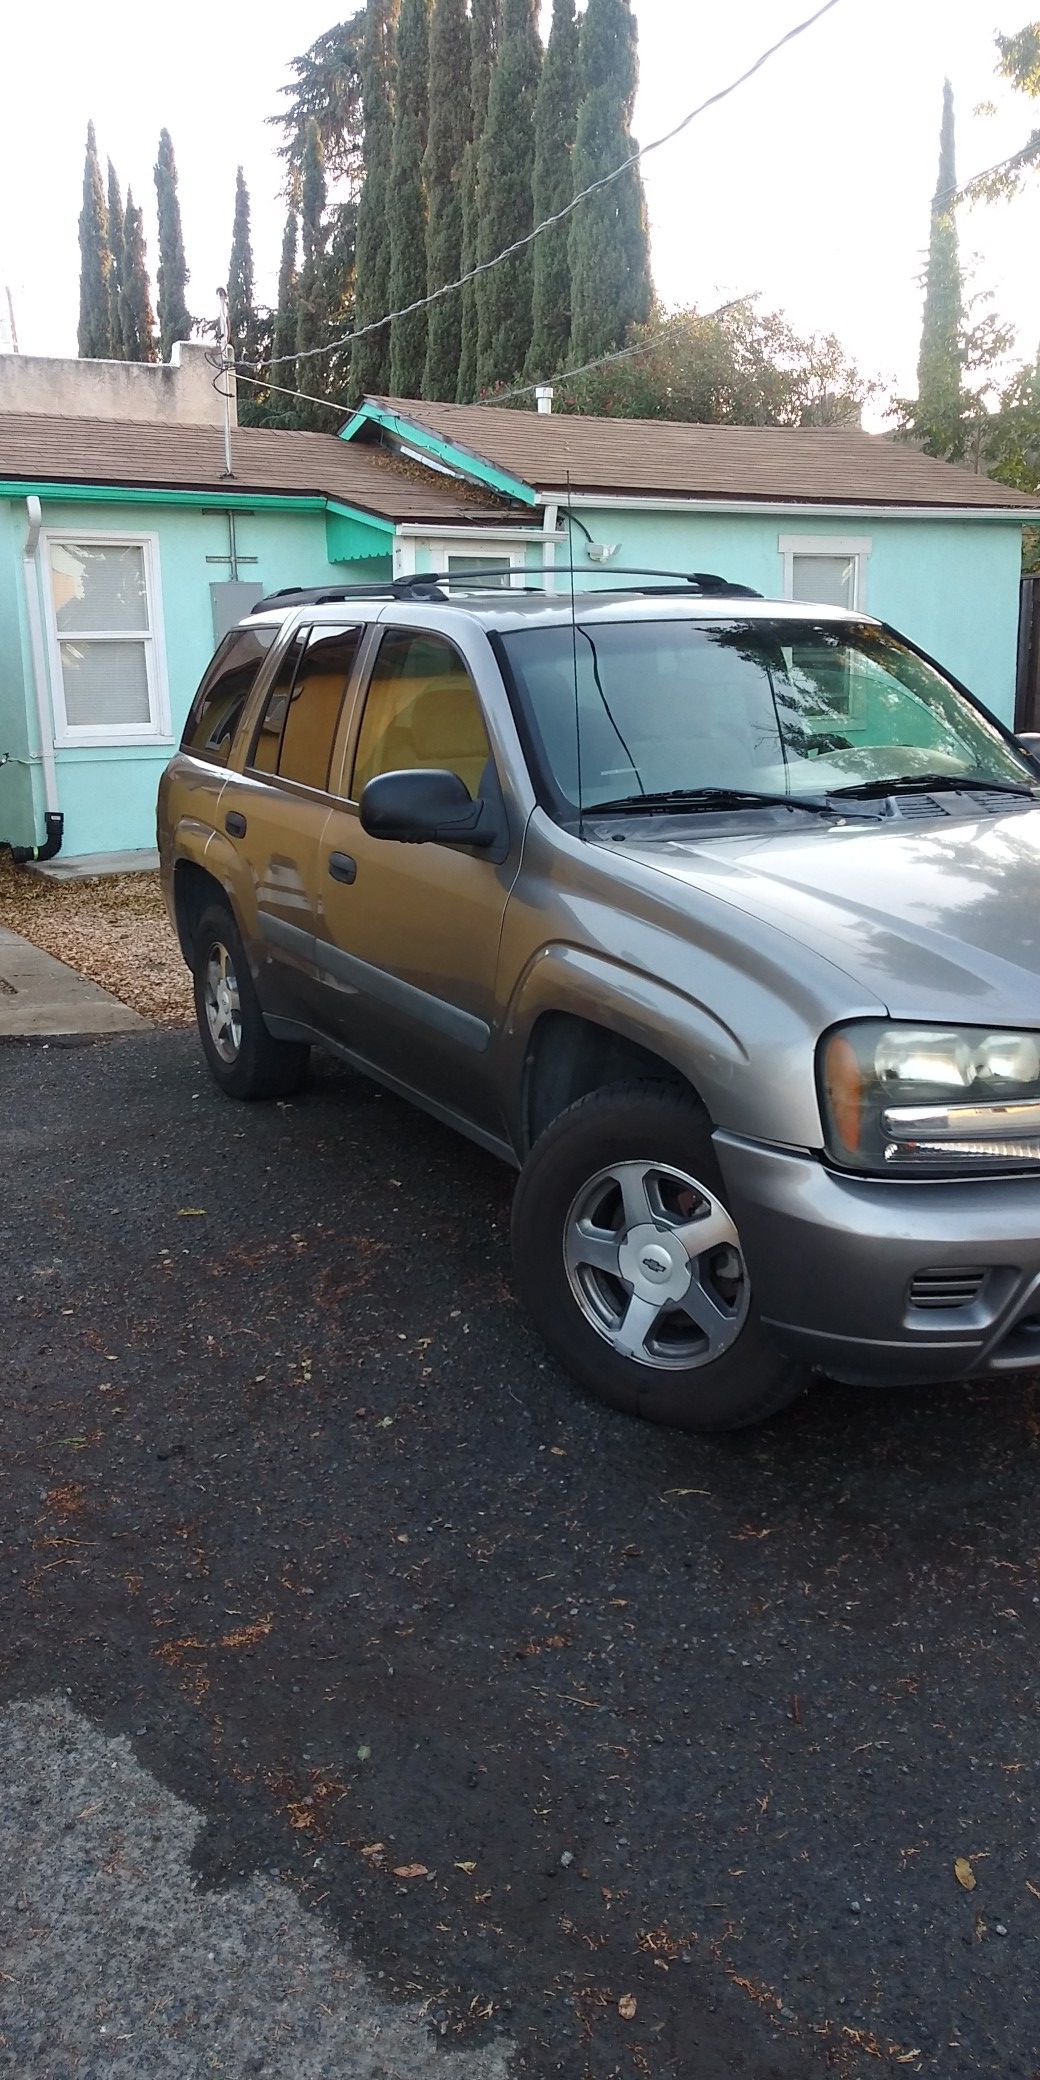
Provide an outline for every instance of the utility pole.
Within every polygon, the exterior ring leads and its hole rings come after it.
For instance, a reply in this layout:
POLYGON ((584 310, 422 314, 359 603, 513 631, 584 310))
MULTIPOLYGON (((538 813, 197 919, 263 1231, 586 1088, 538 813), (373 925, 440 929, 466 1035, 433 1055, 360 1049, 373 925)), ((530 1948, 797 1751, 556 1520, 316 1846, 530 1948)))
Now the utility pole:
POLYGON ((227 288, 222 287, 217 290, 219 307, 218 328, 218 339, 220 358, 220 393, 224 401, 224 423, 225 477, 233 478, 231 446, 231 391, 229 385, 234 376, 234 358, 230 334, 227 288))

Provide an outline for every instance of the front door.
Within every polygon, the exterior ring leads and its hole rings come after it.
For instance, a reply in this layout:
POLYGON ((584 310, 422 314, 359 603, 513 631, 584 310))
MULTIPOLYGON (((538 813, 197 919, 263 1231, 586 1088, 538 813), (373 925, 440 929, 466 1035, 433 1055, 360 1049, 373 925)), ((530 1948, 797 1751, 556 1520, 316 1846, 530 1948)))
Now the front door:
POLYGON ((460 652, 440 633, 390 628, 383 632, 367 692, 345 801, 333 806, 321 839, 316 957, 329 1026, 347 1047, 402 1084, 493 1133, 502 1132, 501 1114, 491 1091, 489 1049, 496 1020, 495 987, 502 918, 518 865, 519 835, 514 832, 506 858, 496 863, 478 852, 439 844, 409 845, 372 838, 363 831, 356 806, 366 781, 386 772, 419 768, 452 770, 462 778, 475 799, 496 780, 479 694, 460 652))

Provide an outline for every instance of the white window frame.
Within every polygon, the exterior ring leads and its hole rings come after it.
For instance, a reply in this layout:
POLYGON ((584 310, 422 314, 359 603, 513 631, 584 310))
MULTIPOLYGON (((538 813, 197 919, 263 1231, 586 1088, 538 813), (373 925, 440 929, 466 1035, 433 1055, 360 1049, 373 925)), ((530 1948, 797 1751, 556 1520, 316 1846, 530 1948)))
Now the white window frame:
POLYGON ((55 744, 59 748, 154 745, 173 742, 164 634, 158 536, 153 533, 64 528, 43 531, 40 546, 41 563, 40 576, 46 622, 55 744), (150 718, 147 723, 71 725, 66 712, 60 643, 72 639, 72 631, 63 637, 59 634, 52 582, 51 548, 80 546, 137 547, 143 551, 148 624, 146 630, 74 632, 81 641, 133 641, 144 647, 150 718))
MULTIPOLYGON (((458 530, 445 537, 433 536, 411 537, 399 534, 394 546, 394 575, 401 578, 419 574, 417 551, 427 552, 432 570, 447 569, 450 556, 463 556, 475 565, 491 560, 509 563, 509 584, 501 588, 503 592, 524 587, 527 581, 527 545, 543 547, 543 537, 531 533, 519 542, 516 537, 499 539, 485 530, 476 535, 458 530)), ((459 588, 453 596, 460 599, 466 596, 459 588)), ((531 575, 544 579, 544 573, 540 571, 531 575)))
POLYGON ((865 612, 867 608, 867 586, 868 564, 872 549, 872 537, 844 535, 800 535, 781 533, 778 538, 778 547, 783 563, 783 598, 793 601, 794 557, 839 557, 852 561, 854 566, 854 582, 852 611, 865 612))

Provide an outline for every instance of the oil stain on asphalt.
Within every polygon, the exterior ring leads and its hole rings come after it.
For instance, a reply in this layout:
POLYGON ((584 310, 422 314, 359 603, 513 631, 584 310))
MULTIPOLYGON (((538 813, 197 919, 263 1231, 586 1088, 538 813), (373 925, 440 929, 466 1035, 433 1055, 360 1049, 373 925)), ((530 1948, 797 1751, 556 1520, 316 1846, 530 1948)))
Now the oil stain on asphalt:
POLYGON ((882 1396, 823 1386, 769 1429, 718 1443, 652 1430, 585 1403, 547 1360, 512 1299, 506 1242, 509 1175, 434 1124, 329 1064, 292 1105, 234 1108, 210 1089, 190 1035, 152 1033, 84 1046, 0 1047, 3 1293, 0 1676, 5 1872, 0 1899, 0 2072, 31 2080, 395 2074, 578 2080, 803 2080, 901 2071, 939 2080, 1034 2080, 1040 2066, 1040 1754, 1037 1743, 1040 1409, 1030 1380, 882 1396))

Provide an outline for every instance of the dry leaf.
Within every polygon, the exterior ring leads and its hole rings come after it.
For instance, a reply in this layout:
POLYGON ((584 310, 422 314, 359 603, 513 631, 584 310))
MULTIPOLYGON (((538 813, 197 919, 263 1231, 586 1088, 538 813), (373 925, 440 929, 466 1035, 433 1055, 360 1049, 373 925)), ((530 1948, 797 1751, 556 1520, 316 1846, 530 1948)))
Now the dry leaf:
POLYGON ((428 1876, 428 1869, 423 1863, 413 1863, 393 1868, 393 1875, 398 1878, 410 1879, 428 1876))
POLYGON ((625 1994, 618 2000, 618 2012, 623 2019, 630 2020, 635 2017, 637 2010, 637 2004, 636 1997, 631 1994, 625 1994))
POLYGON ((178 1210, 178 1217, 199 1217, 205 1215, 206 1209, 198 1207, 183 1207, 178 1210))
POLYGON ((964 1857, 958 1857, 954 1863, 954 1872, 958 1883, 965 1890, 971 1893, 976 1887, 977 1881, 970 1861, 964 1857))
POLYGON ((382 1853, 384 1846, 383 1842, 376 1842, 372 1844, 362 1846, 360 1853, 366 1857, 375 1857, 382 1853))
POLYGON ((1030 1880, 1026 1880, 1026 1888, 1035 1898, 1040 1899, 1040 1888, 1030 1880))
POLYGON ((467 1874, 471 1874, 476 1870, 476 1865, 475 1861, 460 1861, 455 1863, 454 1867, 467 1874))

